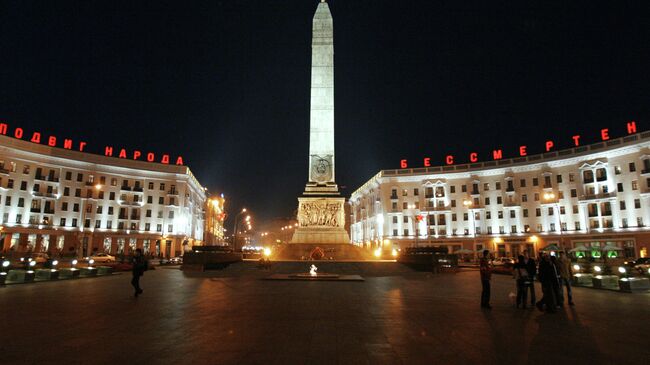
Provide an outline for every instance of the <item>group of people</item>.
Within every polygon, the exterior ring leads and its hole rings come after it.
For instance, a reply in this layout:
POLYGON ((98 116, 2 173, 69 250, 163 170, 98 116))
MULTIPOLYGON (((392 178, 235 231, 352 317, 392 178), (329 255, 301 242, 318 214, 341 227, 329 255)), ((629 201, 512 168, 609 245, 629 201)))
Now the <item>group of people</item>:
MULTIPOLYGON (((564 305, 564 287, 566 287, 568 305, 574 306, 572 294, 571 279, 573 275, 571 261, 562 250, 559 254, 559 258, 552 253, 540 253, 539 264, 525 250, 524 254, 518 256, 518 260, 513 267, 513 276, 516 282, 517 293, 516 298, 516 308, 527 309, 528 295, 530 291, 530 306, 535 306, 541 311, 553 313, 560 307, 564 305), (542 290, 542 298, 536 302, 535 279, 539 280, 542 290)), ((480 273, 482 285, 481 308, 490 309, 490 284, 492 269, 488 250, 484 250, 480 263, 480 273)))

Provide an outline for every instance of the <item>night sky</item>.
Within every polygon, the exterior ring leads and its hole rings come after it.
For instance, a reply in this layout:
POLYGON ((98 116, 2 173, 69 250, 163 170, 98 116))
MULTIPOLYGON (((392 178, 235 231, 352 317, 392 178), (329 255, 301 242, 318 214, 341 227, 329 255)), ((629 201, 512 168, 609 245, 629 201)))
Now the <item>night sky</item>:
MULTIPOLYGON (((214 192, 224 192, 231 213, 246 205, 259 220, 292 216, 306 181, 308 162, 311 20, 319 0, 211 1, 20 1, 0 1, 0 119, 13 127, 87 141, 89 149, 102 154, 104 145, 182 156, 200 182, 214 192)), ((559 147, 570 147, 572 134, 581 134, 584 143, 598 141, 600 128, 610 127, 612 137, 625 135, 625 121, 636 120, 640 130, 650 129, 650 3, 646 1, 534 1, 330 0, 335 36, 335 108, 337 181, 346 197, 381 169, 398 168, 401 157, 420 167, 423 156, 431 157, 433 165, 443 164, 446 153, 455 154, 458 163, 467 162, 469 152, 476 151, 484 162, 493 148, 503 148, 505 157, 516 157, 518 145, 526 143, 530 154, 542 152, 546 139, 553 139, 559 147)))

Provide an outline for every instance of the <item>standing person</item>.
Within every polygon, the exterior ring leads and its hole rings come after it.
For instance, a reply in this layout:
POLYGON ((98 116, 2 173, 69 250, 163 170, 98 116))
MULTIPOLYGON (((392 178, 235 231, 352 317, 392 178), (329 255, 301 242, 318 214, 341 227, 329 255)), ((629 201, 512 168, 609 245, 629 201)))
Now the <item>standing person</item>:
POLYGON ((534 307, 536 303, 536 294, 534 282, 537 275, 537 264, 533 257, 530 257, 528 250, 524 251, 524 255, 526 263, 526 267, 528 275, 528 279, 529 285, 527 285, 527 290, 530 290, 531 307, 534 307))
MULTIPOLYGON (((574 303, 572 297, 571 279, 573 275, 570 258, 569 259, 564 251, 561 251, 558 261, 559 270, 560 274, 559 287, 560 292, 563 294, 563 285, 566 286, 568 304, 573 307, 574 303)), ((563 299, 561 303, 563 304, 563 299)))
POLYGON ((481 301, 481 308, 492 309, 489 303, 490 299, 490 288, 491 272, 491 268, 489 260, 489 250, 483 250, 483 256, 480 261, 480 273, 482 286, 481 301))
POLYGON ((147 269, 147 263, 144 257, 140 248, 137 248, 131 260, 132 264, 132 279, 131 284, 134 288, 135 291, 134 296, 137 297, 144 291, 140 287, 139 282, 140 278, 144 273, 147 269))
POLYGON ((516 281, 517 292, 516 301, 516 306, 518 309, 521 304, 523 309, 526 309, 527 294, 529 282, 529 278, 525 258, 523 255, 518 255, 518 262, 514 265, 513 270, 513 275, 516 281))
POLYGON ((563 293, 560 286, 560 282, 561 280, 559 264, 556 254, 551 254, 550 258, 551 264, 553 268, 556 280, 551 282, 554 295, 556 299, 556 306, 558 307, 563 306, 563 293))
POLYGON ((557 279, 554 268, 547 253, 543 253, 539 263, 539 271, 538 275, 542 288, 543 297, 535 304, 540 311, 544 311, 544 306, 547 312, 552 313, 556 313, 556 303, 555 292, 553 289, 553 282, 557 283, 557 279))

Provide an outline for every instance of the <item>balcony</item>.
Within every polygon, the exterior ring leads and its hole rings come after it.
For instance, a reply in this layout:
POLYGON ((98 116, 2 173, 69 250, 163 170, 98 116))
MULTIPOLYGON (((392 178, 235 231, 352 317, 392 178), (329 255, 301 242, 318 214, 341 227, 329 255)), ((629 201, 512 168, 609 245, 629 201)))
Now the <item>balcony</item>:
POLYGON ((130 191, 132 190, 131 187, 127 186, 121 186, 120 190, 130 191))
POLYGON ((127 217, 129 216, 125 215, 120 214, 118 217, 118 219, 123 220, 125 220, 129 218, 127 217))
POLYGON ((425 207, 421 210, 423 211, 442 212, 449 212, 451 211, 451 207, 449 206, 438 206, 436 207, 425 207))
POLYGON ((140 215, 131 215, 130 218, 132 220, 140 220, 140 215))
POLYGON ((143 192, 143 188, 138 186, 137 186, 133 188, 133 191, 136 192, 143 192))
POLYGON ((173 190, 171 189, 166 193, 169 195, 179 195, 178 191, 174 189, 173 190))
POLYGON ((641 172, 642 177, 643 176, 648 175, 650 175, 650 168, 645 168, 647 169, 643 169, 641 172))
POLYGON ((32 213, 39 213, 41 212, 41 208, 39 207, 37 208, 31 208, 30 211, 32 213))
POLYGON ((509 187, 504 190, 508 193, 514 193, 515 191, 514 187, 509 187))
POLYGON ((7 175, 9 174, 9 170, 2 168, 0 168, 0 174, 4 174, 7 175))
POLYGON ((55 214, 55 210, 53 209, 47 209, 42 213, 47 214, 55 214))
POLYGON ((398 198, 398 196, 394 194, 395 195, 391 195, 390 198, 390 199, 394 199, 397 200, 398 198))
POLYGON ((476 189, 471 191, 471 195, 478 195, 480 194, 478 190, 479 189, 476 189))
POLYGON ((55 194, 56 193, 46 193, 36 192, 32 192, 32 195, 35 197, 41 197, 55 199, 57 198, 55 194))
POLYGON ((516 201, 505 201, 503 204, 504 207, 516 207, 520 206, 520 203, 516 201))
POLYGON ((593 194, 581 195, 579 199, 581 201, 603 200, 607 200, 616 198, 617 193, 615 192, 608 192, 610 193, 593 194))

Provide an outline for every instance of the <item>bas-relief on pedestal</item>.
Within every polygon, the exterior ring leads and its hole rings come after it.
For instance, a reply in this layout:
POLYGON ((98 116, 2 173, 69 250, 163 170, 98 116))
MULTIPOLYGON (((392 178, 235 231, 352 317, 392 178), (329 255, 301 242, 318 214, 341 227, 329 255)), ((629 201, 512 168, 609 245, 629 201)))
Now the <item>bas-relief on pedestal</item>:
POLYGON ((334 74, 333 23, 328 4, 322 0, 318 6, 313 19, 310 115, 310 145, 308 179, 303 196, 299 197, 298 218, 299 226, 296 230, 291 243, 350 243, 349 236, 345 229, 345 215, 344 210, 345 198, 341 197, 335 179, 334 132, 334 74))

